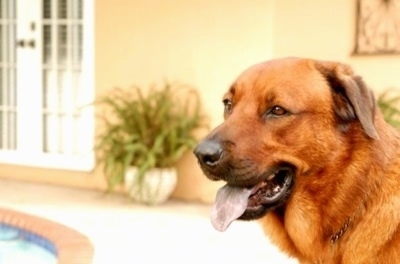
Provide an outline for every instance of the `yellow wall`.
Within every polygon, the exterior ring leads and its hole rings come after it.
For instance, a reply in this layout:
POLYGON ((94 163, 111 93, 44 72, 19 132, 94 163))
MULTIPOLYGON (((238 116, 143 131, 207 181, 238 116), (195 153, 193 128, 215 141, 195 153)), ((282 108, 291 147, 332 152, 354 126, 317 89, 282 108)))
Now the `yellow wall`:
MULTIPOLYGON (((245 0, 236 1, 226 0, 211 1, 197 0, 176 0, 170 1, 153 0, 145 1, 119 0, 113 1, 97 1, 96 38, 96 72, 97 88, 102 91, 117 86, 128 86, 134 84, 145 86, 164 79, 184 81, 194 85, 200 89, 205 108, 210 115, 211 127, 222 121, 222 95, 238 74, 247 66, 266 58, 271 58, 272 18, 270 1, 261 0, 253 1, 251 5, 245 0)), ((192 154, 188 153, 179 164, 179 183, 173 196, 187 199, 207 201, 213 200, 217 188, 220 184, 210 182, 202 174, 192 154)))
POLYGON ((315 58, 327 60, 336 60, 348 63, 360 74, 369 85, 377 94, 386 88, 395 86, 400 88, 400 56, 396 55, 376 56, 378 55, 362 56, 352 56, 355 43, 356 0, 333 0, 325 1, 311 0, 307 1, 297 0, 275 0, 274 19, 274 36, 273 53, 274 57, 289 56, 298 56, 315 58))
MULTIPOLYGON (((105 94, 107 90, 116 86, 125 87, 135 84, 145 87, 152 83, 166 79, 183 81, 194 85, 199 88, 206 111, 210 115, 212 128, 222 121, 221 97, 227 88, 240 72, 252 64, 274 57, 289 56, 302 56, 323 59, 333 59, 350 63, 376 91, 391 86, 399 86, 400 61, 398 56, 379 56, 361 57, 351 56, 354 45, 355 19, 355 0, 331 0, 327 1, 313 0, 304 1, 300 0, 158 0, 95 0, 95 78, 96 94, 105 94)), ((85 173, 0 165, 0 176, 29 180, 92 188, 105 188, 105 183, 100 171, 85 173)), ((195 200, 212 201, 216 190, 220 185, 206 180, 199 169, 192 154, 188 153, 179 164, 180 181, 174 195, 176 197, 195 200)))

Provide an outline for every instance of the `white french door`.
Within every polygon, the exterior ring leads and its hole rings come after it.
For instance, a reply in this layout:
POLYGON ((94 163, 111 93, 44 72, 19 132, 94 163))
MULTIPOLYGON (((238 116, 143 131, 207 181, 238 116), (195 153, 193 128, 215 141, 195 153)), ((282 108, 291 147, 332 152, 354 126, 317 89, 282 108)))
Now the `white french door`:
POLYGON ((93 99, 93 66, 92 43, 93 39, 92 20, 93 4, 87 0, 0 0, 0 162, 12 163, 35 166, 85 170, 93 168, 93 137, 94 125, 92 108, 88 105, 93 99))

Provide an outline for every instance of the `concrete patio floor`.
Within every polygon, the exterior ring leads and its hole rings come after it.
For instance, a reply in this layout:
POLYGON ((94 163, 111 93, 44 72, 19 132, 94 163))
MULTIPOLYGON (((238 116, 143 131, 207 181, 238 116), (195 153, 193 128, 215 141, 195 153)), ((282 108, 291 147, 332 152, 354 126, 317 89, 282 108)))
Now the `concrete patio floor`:
POLYGON ((78 231, 89 237, 94 246, 95 252, 93 264, 169 263, 249 263, 253 264, 264 263, 296 263, 279 252, 268 240, 263 234, 257 223, 253 222, 234 222, 226 232, 221 233, 213 229, 209 220, 209 212, 212 205, 185 202, 172 200, 161 206, 151 207, 135 204, 124 197, 117 195, 106 195, 100 192, 38 184, 6 180, 0 180, 0 207, 7 208, 42 217, 61 223, 78 231))

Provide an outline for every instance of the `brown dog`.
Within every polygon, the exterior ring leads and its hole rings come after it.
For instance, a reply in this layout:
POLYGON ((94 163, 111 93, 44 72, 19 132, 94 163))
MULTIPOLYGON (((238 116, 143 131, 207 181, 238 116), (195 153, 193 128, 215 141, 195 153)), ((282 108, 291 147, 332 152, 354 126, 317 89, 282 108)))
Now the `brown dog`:
POLYGON ((223 99, 225 121, 211 132, 196 148, 194 152, 204 173, 212 180, 222 180, 228 183, 218 192, 212 216, 213 226, 223 232, 234 219, 259 219, 265 231, 280 248, 303 263, 400 263, 400 139, 395 129, 385 122, 376 107, 373 95, 359 76, 354 75, 350 67, 339 63, 295 58, 287 58, 270 61, 253 66, 244 72, 232 86, 223 99))

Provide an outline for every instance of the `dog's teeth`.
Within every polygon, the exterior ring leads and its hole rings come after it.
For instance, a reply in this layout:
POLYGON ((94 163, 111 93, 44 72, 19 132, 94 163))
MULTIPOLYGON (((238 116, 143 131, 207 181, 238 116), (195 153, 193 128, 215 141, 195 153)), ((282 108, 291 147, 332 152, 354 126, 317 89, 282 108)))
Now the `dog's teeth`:
POLYGON ((275 174, 271 174, 271 175, 267 177, 267 180, 272 180, 275 176, 275 174))

